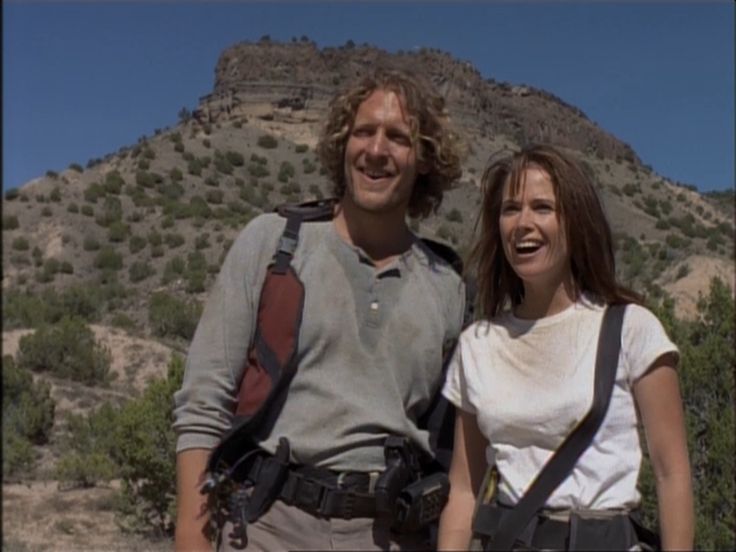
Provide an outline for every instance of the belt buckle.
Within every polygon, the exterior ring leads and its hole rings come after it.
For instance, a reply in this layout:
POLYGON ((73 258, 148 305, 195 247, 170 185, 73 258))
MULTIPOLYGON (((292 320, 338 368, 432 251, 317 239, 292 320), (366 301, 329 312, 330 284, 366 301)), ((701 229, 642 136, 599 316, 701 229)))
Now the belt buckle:
POLYGON ((317 481, 310 479, 302 478, 299 485, 296 490, 295 494, 296 502, 301 506, 305 508, 315 509, 318 513, 322 513, 326 495, 326 487, 317 481))

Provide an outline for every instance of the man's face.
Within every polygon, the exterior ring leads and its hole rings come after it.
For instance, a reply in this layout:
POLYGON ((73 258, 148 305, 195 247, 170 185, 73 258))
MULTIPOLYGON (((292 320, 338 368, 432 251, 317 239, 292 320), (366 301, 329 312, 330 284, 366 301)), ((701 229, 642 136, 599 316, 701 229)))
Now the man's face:
POLYGON ((378 214, 386 214, 406 211, 418 172, 416 147, 412 139, 411 130, 403 101, 392 91, 376 90, 359 106, 345 149, 345 166, 346 192, 344 200, 350 202, 360 210, 378 214))

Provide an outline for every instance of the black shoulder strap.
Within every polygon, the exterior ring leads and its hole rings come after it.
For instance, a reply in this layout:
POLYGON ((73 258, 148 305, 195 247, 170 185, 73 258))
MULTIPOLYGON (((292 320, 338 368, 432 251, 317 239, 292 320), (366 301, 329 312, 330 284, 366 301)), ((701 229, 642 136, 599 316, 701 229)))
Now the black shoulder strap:
MULTIPOLYGON (((441 386, 437 390, 429 406, 419 422, 419 427, 427 429, 430 435, 429 443, 434 455, 435 467, 439 466, 443 471, 449 471, 454 439, 455 407, 441 394, 441 386)), ((451 247, 443 243, 427 238, 420 238, 426 247, 449 264, 463 280, 465 287, 465 307, 463 319, 463 328, 472 322, 474 315, 475 289, 474 282, 463 275, 463 262, 459 254, 451 247)), ((445 352, 443 360, 443 374, 445 374, 457 343, 455 342, 445 352)))
POLYGON ((324 199, 298 204, 286 204, 276 207, 275 211, 287 219, 286 225, 280 239, 274 258, 274 272, 280 274, 285 273, 289 265, 298 244, 298 235, 301 224, 306 221, 329 220, 333 217, 335 198, 324 199))
POLYGON ((584 451, 588 448, 599 428, 608 409, 613 389, 620 350, 623 319, 626 305, 617 305, 606 308, 599 335, 596 361, 593 403, 590 410, 576 428, 568 436, 549 460, 512 511, 504 521, 490 544, 489 551, 511 550, 516 540, 539 509, 543 506, 550 495, 569 474, 584 451))

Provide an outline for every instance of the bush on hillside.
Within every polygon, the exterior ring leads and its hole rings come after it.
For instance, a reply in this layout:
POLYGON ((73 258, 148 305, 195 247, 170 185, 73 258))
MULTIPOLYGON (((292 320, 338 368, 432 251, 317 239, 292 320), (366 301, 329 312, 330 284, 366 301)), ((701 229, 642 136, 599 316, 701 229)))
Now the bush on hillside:
POLYGON ((270 135, 261 135, 257 140, 257 145, 265 149, 275 149, 278 145, 278 140, 274 136, 270 135))
POLYGON ((179 357, 174 355, 169 363, 166 378, 157 379, 148 385, 141 398, 131 401, 124 406, 116 420, 115 437, 115 447, 111 453, 119 467, 122 484, 120 508, 126 522, 127 529, 138 530, 152 529, 160 534, 171 535, 174 529, 176 501, 175 447, 176 435, 172 427, 173 419, 173 395, 181 387, 185 362, 179 357))
POLYGON ((101 482, 107 482, 119 476, 119 468, 112 458, 112 452, 115 447, 115 432, 119 409, 105 402, 102 406, 87 415, 82 415, 71 413, 66 416, 66 433, 62 439, 62 448, 64 452, 56 466, 55 475, 65 488, 76 487, 92 487, 101 482))
POLYGON ((42 382, 35 382, 28 370, 18 365, 11 356, 7 355, 3 357, 2 384, 3 388, 2 415, 3 472, 3 481, 16 475, 26 477, 34 461, 32 445, 42 445, 48 442, 54 421, 55 403, 51 397, 49 384, 42 382))
POLYGON ((99 251, 94 260, 94 266, 99 269, 104 270, 121 270, 123 267, 123 257, 110 246, 106 246, 99 251))
POLYGON ((92 385, 106 385, 111 378, 110 371, 110 353, 108 349, 97 343, 93 332, 83 320, 66 316, 55 324, 41 324, 35 332, 21 338, 16 361, 19 367, 34 371, 47 371, 58 377, 66 378, 92 385))
MULTIPOLYGON (((678 320, 674 314, 674 303, 669 297, 653 308, 680 349, 681 357, 678 370, 682 395, 684 399, 690 456, 693 475, 696 519, 695 548, 699 550, 733 549, 736 542, 736 489, 733 475, 736 470, 736 425, 734 419, 733 399, 736 389, 734 382, 736 355, 733 345, 736 334, 734 327, 736 319, 733 297, 729 288, 720 280, 713 278, 708 295, 701 297, 698 303, 698 316, 696 320, 678 320)), ((655 486, 650 465, 646 462, 641 479, 644 515, 649 525, 656 526, 656 501, 655 486)))
POLYGON ((188 341, 193 337, 201 312, 201 307, 198 303, 182 301, 164 292, 158 292, 153 294, 149 302, 148 313, 149 323, 154 334, 160 337, 167 337, 180 338, 188 341))

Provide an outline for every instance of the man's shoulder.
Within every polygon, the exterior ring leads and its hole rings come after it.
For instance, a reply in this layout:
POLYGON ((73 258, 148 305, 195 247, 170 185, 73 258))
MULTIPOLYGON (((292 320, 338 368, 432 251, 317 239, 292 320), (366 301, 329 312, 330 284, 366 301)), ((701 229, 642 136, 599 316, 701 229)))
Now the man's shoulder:
POLYGON ((426 268, 430 274, 434 274, 449 282, 460 283, 462 279, 462 260, 455 250, 451 247, 441 242, 422 237, 418 237, 415 243, 415 250, 420 261, 420 265, 426 268))

